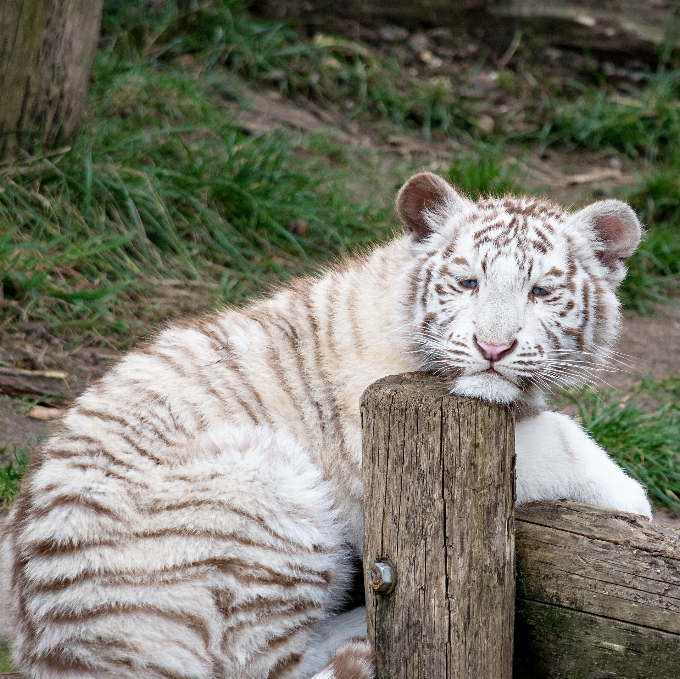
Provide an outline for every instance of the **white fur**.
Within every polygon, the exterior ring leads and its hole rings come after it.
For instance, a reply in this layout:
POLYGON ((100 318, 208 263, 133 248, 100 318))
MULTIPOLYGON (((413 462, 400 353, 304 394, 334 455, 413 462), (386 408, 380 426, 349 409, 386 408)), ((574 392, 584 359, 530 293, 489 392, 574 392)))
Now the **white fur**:
POLYGON ((624 471, 586 434, 580 426, 566 415, 552 412, 544 412, 537 416, 517 423, 516 427, 517 503, 521 504, 537 500, 551 500, 568 498, 645 516, 651 519, 651 507, 644 491, 640 484, 626 475, 624 471))

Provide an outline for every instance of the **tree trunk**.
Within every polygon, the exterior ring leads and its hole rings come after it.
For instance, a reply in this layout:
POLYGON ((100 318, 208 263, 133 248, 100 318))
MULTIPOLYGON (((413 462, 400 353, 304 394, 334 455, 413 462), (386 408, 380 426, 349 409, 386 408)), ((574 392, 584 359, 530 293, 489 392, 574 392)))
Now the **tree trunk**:
POLYGON ((365 585, 369 634, 377 655, 377 679, 511 679, 514 608, 514 429, 512 412, 504 406, 451 396, 444 382, 436 377, 416 373, 385 378, 368 388, 362 400, 364 508, 365 517, 364 566, 372 580, 365 585), (380 586, 386 563, 397 573, 394 591, 383 591, 380 586))
POLYGON ((12 157, 20 147, 30 151, 72 141, 83 113, 88 83, 99 34, 103 0, 0 0, 0 158, 12 157))

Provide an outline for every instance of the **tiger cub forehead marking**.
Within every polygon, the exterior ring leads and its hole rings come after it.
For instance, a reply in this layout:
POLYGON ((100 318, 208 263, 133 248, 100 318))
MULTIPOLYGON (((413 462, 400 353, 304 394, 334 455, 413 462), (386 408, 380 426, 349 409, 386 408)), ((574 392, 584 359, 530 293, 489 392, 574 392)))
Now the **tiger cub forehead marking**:
POLYGON ((551 238, 557 232, 555 227, 565 221, 565 215, 559 207, 548 202, 524 197, 507 197, 501 200, 486 199, 477 204, 479 215, 477 221, 481 223, 474 231, 474 244, 478 247, 488 242, 496 248, 511 246, 522 250, 535 249, 545 254, 553 245, 551 238))
POLYGON ((561 268, 566 268, 565 254, 561 246, 568 240, 561 228, 568 216, 557 205, 549 201, 526 197, 507 197, 500 199, 485 199, 476 204, 441 254, 444 259, 454 264, 470 266, 469 258, 478 261, 485 276, 489 267, 499 260, 512 258, 517 271, 530 276, 534 267, 536 258, 560 249, 555 261, 546 262, 548 271, 544 275, 564 275, 561 268))

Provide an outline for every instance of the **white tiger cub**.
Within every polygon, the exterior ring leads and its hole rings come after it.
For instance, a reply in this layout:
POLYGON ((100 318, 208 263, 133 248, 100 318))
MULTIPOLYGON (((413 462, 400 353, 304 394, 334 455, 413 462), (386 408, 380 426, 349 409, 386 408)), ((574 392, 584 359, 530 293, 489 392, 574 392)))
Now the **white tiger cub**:
POLYGON ((351 562, 362 548, 362 503, 359 399, 365 388, 381 376, 415 370, 434 370, 446 376, 454 393, 517 405, 517 501, 569 497, 650 517, 646 494, 570 418, 544 410, 541 387, 579 380, 583 363, 606 354, 617 333, 619 313, 614 290, 625 274, 624 261, 638 245, 642 229, 631 209, 617 200, 600 201, 572 215, 537 198, 487 198, 474 205, 433 173, 413 176, 398 194, 397 206, 406 234, 364 257, 351 259, 317 277, 299 280, 266 300, 170 327, 129 355, 79 399, 33 461, 11 515, 5 550, 10 567, 15 621, 14 658, 28 678, 291 679, 369 679, 374 673, 362 609, 339 615, 351 577, 351 562))

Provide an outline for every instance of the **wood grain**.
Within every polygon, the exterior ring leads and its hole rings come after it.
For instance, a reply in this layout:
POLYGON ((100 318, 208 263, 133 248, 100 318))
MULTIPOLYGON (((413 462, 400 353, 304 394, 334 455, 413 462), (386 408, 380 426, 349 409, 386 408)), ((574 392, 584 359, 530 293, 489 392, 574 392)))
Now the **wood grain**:
POLYGON ((618 513, 571 501, 535 503, 516 509, 517 611, 515 678, 576 679, 665 679, 678 675, 680 664, 680 534, 634 515, 618 513))
POLYGON ((511 678, 514 607, 514 554, 513 531, 514 480, 514 426, 512 414, 504 407, 449 395, 444 381, 418 373, 380 379, 365 392, 361 406, 364 450, 363 467, 365 506, 364 569, 383 557, 396 565, 397 585, 390 595, 376 595, 365 581, 370 637, 377 651, 377 679, 459 678, 504 679, 511 678))
POLYGON ((53 396, 67 399, 73 396, 66 380, 67 374, 53 371, 32 371, 0 366, 0 392, 13 396, 24 394, 39 396, 53 396))
POLYGON ((102 0, 17 0, 2 2, 0 12, 0 157, 10 157, 19 149, 49 148, 52 144, 72 141, 84 111, 86 94, 98 38, 103 4, 102 0))

